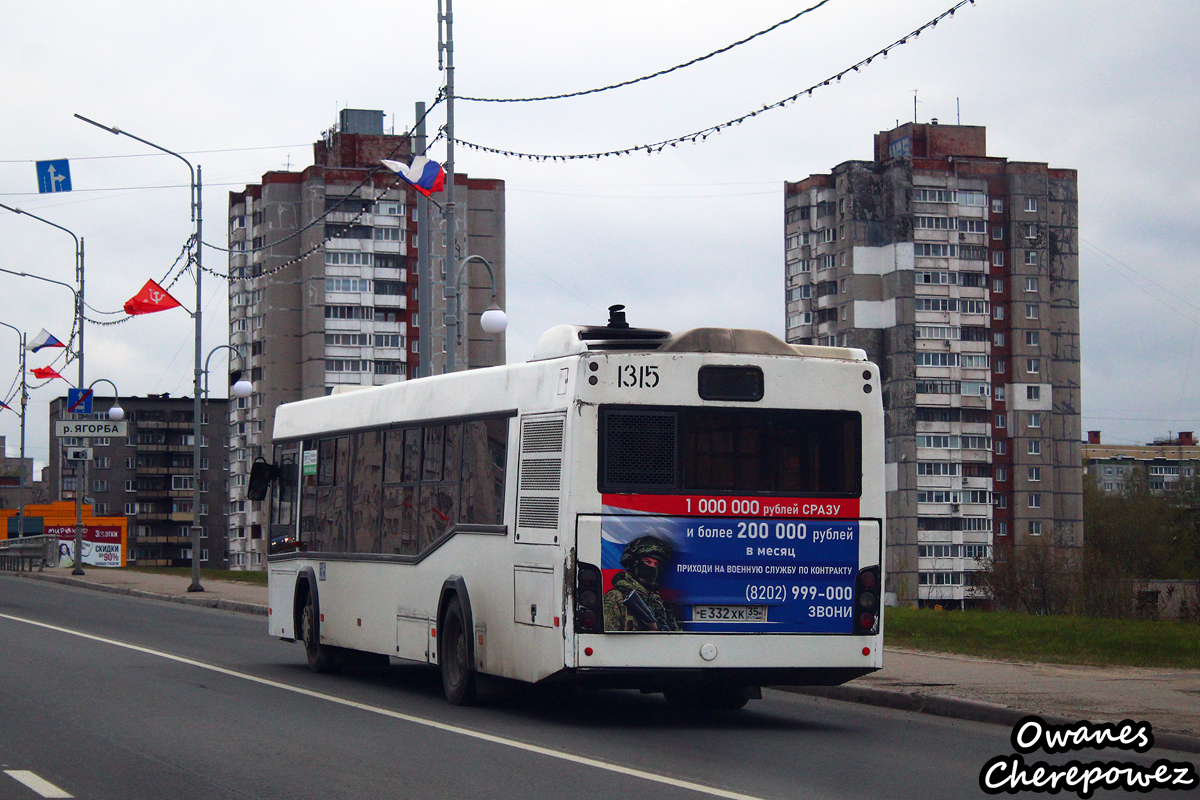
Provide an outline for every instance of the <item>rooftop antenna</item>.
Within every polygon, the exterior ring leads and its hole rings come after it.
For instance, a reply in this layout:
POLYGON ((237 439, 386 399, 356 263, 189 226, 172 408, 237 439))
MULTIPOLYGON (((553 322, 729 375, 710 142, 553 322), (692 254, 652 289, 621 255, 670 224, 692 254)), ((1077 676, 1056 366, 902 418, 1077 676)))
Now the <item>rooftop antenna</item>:
POLYGON ((956 97, 956 124, 961 126, 961 107, 960 98, 956 97))
POLYGON ((913 123, 916 124, 917 122, 917 108, 918 98, 917 100, 918 88, 913 90, 914 96, 914 112, 913 123))

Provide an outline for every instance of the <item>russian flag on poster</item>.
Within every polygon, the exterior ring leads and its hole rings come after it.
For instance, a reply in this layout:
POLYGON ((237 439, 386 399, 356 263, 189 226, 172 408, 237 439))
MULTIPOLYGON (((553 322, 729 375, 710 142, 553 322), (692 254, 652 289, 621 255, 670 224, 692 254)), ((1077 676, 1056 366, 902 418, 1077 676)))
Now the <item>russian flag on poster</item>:
POLYGON ((40 332, 27 346, 30 351, 37 352, 41 349, 59 347, 65 348, 65 344, 63 343, 43 328, 40 332))
POLYGON ((428 197, 434 192, 443 191, 445 180, 445 172, 441 164, 420 156, 414 156, 411 163, 407 165, 400 162, 388 160, 381 160, 385 166, 395 172, 418 191, 428 197))

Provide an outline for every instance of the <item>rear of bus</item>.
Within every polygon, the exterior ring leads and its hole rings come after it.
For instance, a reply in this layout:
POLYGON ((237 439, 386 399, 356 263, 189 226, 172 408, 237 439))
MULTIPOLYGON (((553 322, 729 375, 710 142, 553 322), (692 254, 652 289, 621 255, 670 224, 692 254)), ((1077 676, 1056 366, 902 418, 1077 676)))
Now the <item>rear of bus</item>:
POLYGON ((881 587, 884 534, 883 418, 878 370, 859 349, 790 346, 764 332, 700 329, 675 336, 646 352, 595 349, 582 354, 568 424, 574 431, 568 510, 574 512, 575 532, 567 579, 574 624, 567 627, 567 666, 585 683, 636 688, 737 706, 768 684, 836 685, 882 667, 881 587))

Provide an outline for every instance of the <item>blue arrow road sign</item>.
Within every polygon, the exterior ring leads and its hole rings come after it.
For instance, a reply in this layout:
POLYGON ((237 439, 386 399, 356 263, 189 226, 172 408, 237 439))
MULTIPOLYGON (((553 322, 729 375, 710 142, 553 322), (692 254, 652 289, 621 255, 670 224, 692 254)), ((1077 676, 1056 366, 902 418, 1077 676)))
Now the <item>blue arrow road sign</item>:
POLYGON ((46 193, 68 192, 72 190, 69 168, 69 161, 65 159, 36 162, 39 192, 46 193))
POLYGON ((94 394, 93 390, 89 389, 80 389, 72 388, 68 390, 68 412, 84 414, 91 414, 94 394))

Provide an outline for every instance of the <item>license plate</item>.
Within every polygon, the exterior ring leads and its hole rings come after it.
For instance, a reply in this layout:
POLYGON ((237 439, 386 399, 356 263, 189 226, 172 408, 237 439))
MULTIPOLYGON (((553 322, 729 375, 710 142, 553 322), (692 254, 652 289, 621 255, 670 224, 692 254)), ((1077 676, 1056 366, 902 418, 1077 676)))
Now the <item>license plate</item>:
POLYGON ((767 622, 767 606, 763 605, 747 606, 707 605, 695 605, 693 609, 693 621, 722 622, 767 622))

